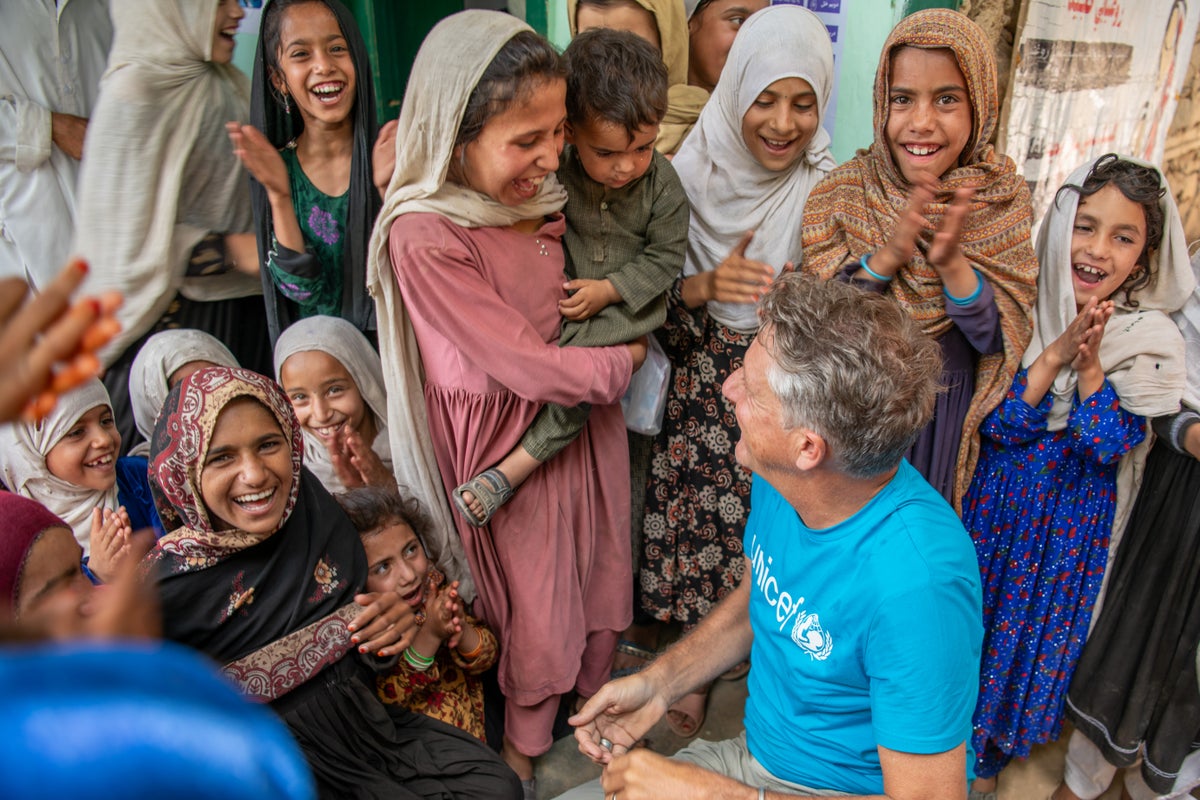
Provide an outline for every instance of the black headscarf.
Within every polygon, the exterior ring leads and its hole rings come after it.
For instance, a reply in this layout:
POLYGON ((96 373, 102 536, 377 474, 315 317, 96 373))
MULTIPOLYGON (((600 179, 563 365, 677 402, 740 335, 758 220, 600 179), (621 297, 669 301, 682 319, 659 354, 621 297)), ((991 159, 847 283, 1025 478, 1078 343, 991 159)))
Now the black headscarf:
MULTIPOLYGON (((353 110, 354 138, 349 195, 349 217, 346 221, 347 242, 343 252, 343 291, 341 316, 364 332, 376 329, 374 302, 366 292, 365 273, 368 245, 373 225, 382 202, 373 183, 371 156, 378 129, 376 117, 372 75, 365 44, 353 15, 339 0, 305 0, 324 4, 333 13, 348 44, 356 75, 356 95, 353 110)), ((277 149, 281 149, 303 132, 303 121, 297 108, 286 113, 273 92, 265 37, 260 36, 255 57, 251 101, 251 123, 262 132, 277 149)), ((273 228, 271 209, 265 188, 252 177, 251 190, 265 300, 272 346, 282 331, 297 319, 295 307, 276 290, 266 266, 273 228)), ((275 12, 277 1, 266 4, 263 14, 264 23, 275 12)))

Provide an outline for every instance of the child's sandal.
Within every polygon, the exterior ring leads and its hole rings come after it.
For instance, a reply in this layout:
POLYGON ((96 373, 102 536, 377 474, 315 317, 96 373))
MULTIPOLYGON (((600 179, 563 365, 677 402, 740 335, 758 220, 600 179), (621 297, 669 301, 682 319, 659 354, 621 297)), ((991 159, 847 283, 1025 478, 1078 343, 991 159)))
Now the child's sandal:
POLYGON ((469 524, 475 527, 481 527, 487 524, 497 509, 506 503, 514 494, 514 490, 505 475, 496 468, 489 468, 474 478, 457 487, 452 494, 452 499, 457 510, 469 524), (463 496, 464 492, 470 492, 484 508, 484 513, 482 518, 476 516, 463 496))

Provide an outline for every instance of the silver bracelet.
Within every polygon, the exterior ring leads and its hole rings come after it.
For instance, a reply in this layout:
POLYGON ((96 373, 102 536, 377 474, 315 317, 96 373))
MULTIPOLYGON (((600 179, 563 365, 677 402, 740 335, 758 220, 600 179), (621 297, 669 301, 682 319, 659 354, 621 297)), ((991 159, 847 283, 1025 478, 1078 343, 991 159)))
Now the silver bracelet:
POLYGON ((758 793, 757 800, 766 800, 766 790, 764 786, 758 786, 758 793))

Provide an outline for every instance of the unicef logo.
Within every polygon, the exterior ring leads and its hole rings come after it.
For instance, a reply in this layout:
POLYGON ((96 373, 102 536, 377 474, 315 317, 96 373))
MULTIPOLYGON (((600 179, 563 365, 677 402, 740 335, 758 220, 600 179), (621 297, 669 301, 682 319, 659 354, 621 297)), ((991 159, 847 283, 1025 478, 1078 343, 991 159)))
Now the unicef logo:
POLYGON ((792 641, 815 660, 825 660, 830 654, 833 648, 833 641, 829 634, 821 626, 818 615, 800 611, 791 632, 792 641))

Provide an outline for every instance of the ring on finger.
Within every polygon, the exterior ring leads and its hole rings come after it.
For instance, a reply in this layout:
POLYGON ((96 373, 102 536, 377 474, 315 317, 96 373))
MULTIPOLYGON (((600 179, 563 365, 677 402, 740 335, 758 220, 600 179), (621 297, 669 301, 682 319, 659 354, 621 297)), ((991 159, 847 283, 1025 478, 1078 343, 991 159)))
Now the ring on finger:
POLYGON ((603 748, 611 752, 613 749, 613 742, 605 737, 601 737, 599 741, 599 745, 603 748))

